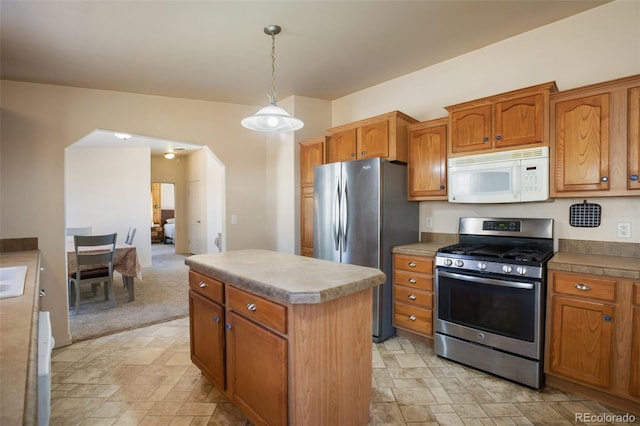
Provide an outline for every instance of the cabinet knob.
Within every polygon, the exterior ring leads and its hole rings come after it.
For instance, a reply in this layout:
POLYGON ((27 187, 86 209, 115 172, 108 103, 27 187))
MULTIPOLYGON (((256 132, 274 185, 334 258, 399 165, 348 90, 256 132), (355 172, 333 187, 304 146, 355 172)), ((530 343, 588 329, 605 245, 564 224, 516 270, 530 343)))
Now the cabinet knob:
POLYGON ((361 151, 361 155, 365 155, 367 153, 365 151, 361 151))
POLYGON ((201 281, 199 284, 199 287, 202 288, 206 288, 207 286, 207 284, 206 283, 201 281))
POLYGON ((440 190, 444 190, 445 188, 445 186, 444 185, 440 185, 440 190))
POLYGON ((485 142, 489 141, 489 137, 485 137, 487 136, 483 137, 483 142, 485 142))
POLYGON ((611 316, 607 315, 603 315, 605 316, 603 318, 605 322, 610 322, 612 320, 611 316))
POLYGON ((355 153, 351 153, 351 157, 355 157, 357 155, 355 153))
POLYGON ((409 283, 414 284, 417 282, 415 278, 411 278, 407 281, 409 281, 409 283))
POLYGON ((416 300, 417 298, 415 294, 409 294, 408 298, 411 300, 416 300))
POLYGON ((248 303, 246 307, 249 311, 256 311, 257 307, 255 303, 248 303))
POLYGON ((579 290, 583 291, 587 291, 591 290, 591 287, 585 284, 581 283, 576 283, 574 287, 579 290))
POLYGON ((603 176, 599 179, 603 182, 608 182, 609 179, 608 176, 603 176))
POLYGON ((220 322, 220 318, 219 316, 215 316, 213 320, 214 320, 215 323, 219 323, 220 322))
POLYGON ((411 261, 412 262, 409 262, 408 266, 414 268, 412 267, 416 267, 417 266, 415 262, 411 261))
POLYGON ((414 321, 417 319, 415 315, 409 315, 408 318, 409 320, 414 321))
POLYGON ((639 177, 637 174, 633 174, 635 175, 630 175, 630 180, 633 181, 638 181, 639 177))
POLYGON ((226 329, 231 329, 232 327, 233 326, 229 323, 226 323, 225 325, 226 329))
POLYGON ((502 136, 501 135, 497 135, 496 138, 496 140, 502 140, 502 136))

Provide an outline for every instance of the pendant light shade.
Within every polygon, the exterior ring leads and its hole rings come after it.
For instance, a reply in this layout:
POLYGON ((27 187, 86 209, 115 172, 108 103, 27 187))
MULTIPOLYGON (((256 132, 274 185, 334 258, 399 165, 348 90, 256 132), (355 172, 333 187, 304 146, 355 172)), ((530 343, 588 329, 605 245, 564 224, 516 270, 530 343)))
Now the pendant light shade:
POLYGON ((281 32, 281 27, 274 25, 270 25, 264 28, 264 32, 272 37, 272 90, 269 96, 270 104, 262 108, 252 116, 244 118, 241 122, 242 126, 251 130, 263 132, 286 132, 298 130, 305 125, 302 121, 290 115, 287 111, 282 108, 277 106, 275 94, 275 35, 281 32))

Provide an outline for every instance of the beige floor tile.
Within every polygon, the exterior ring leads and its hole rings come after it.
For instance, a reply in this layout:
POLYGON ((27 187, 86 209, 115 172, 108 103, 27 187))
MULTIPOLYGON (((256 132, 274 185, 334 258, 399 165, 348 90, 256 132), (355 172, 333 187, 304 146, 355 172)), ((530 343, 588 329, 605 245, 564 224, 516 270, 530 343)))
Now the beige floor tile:
POLYGON ((131 364, 148 365, 153 364, 153 362, 165 351, 161 348, 152 347, 150 348, 147 347, 140 350, 134 355, 130 358, 126 360, 124 364, 131 364))
POLYGON ((424 422, 431 422, 435 421, 435 417, 428 405, 405 406, 401 405, 400 408, 402 414, 405 421, 409 423, 424 422))

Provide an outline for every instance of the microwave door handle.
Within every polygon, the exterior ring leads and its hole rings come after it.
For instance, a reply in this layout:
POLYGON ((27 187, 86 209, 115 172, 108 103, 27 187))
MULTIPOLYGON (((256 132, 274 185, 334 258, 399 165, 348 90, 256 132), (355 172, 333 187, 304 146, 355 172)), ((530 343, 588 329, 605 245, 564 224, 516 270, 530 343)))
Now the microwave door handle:
POLYGON ((438 276, 442 276, 444 277, 477 283, 493 285, 512 288, 523 289, 529 290, 534 289, 534 284, 530 283, 494 279, 490 278, 479 277, 454 273, 443 271, 438 272, 438 276))
POLYGON ((521 194, 520 181, 520 170, 521 166, 520 166, 519 162, 515 164, 514 164, 513 168, 512 183, 512 195, 515 200, 519 199, 521 194))

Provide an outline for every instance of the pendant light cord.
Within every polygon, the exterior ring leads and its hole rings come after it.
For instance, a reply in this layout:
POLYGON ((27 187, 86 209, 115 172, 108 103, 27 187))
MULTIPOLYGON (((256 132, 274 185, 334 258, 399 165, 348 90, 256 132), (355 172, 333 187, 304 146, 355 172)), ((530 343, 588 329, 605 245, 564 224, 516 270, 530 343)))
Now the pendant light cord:
POLYGON ((276 104, 275 85, 275 33, 271 33, 272 39, 272 50, 271 54, 272 60, 272 90, 270 98, 270 103, 274 105, 276 104))

